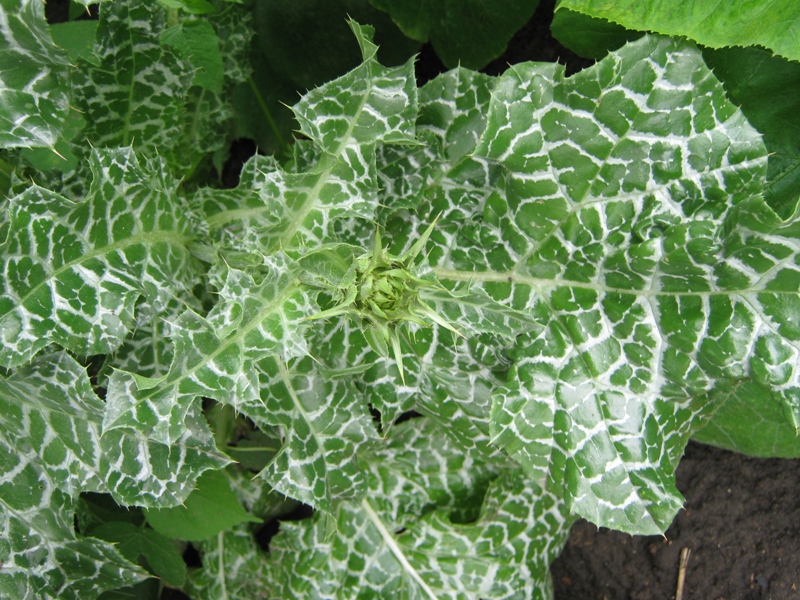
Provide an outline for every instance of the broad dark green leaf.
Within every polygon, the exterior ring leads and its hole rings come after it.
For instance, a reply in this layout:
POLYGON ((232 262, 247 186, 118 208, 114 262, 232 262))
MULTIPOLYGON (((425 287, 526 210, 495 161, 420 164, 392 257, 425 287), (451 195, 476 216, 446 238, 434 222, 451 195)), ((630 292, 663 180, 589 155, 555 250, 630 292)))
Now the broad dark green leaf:
MULTIPOLYGON (((307 0, 302 4, 287 0, 273 0, 257 5, 254 12, 255 23, 260 34, 256 40, 257 51, 267 60, 275 77, 289 84, 292 91, 305 92, 343 75, 360 64, 362 55, 347 23, 351 19, 374 28, 376 33, 376 43, 381 46, 380 57, 382 64, 394 66, 406 63, 421 45, 405 37, 386 14, 376 9, 366 0, 307 0)), ((282 99, 295 103, 296 96, 282 99)))
POLYGON ((198 541, 214 536, 223 531, 245 522, 261 522, 261 520, 250 516, 239 503, 231 488, 225 475, 217 471, 206 473, 198 479, 195 489, 181 506, 161 509, 150 509, 146 511, 147 522, 157 531, 167 537, 191 541, 198 541))
POLYGON ((792 0, 760 0, 756 2, 733 2, 721 3, 716 0, 699 0, 692 2, 665 3, 654 0, 626 0, 610 3, 603 0, 560 0, 556 12, 567 10, 611 21, 632 30, 648 31, 677 36, 684 36, 710 48, 718 48, 730 46, 763 46, 784 57, 794 60, 800 60, 800 5, 792 0))
POLYGON ((459 66, 475 69, 481 68, 504 52, 510 39, 532 16, 538 4, 538 0, 501 0, 492 2, 485 0, 432 0, 428 1, 382 0, 370 0, 371 4, 389 13, 405 34, 411 38, 423 42, 430 41, 444 64, 451 68, 459 66))
POLYGON ((800 458, 800 438, 796 429, 787 418, 786 411, 779 398, 774 398, 768 388, 753 381, 744 381, 732 384, 728 389, 723 388, 714 392, 716 398, 710 399, 718 407, 707 425, 693 435, 694 440, 752 456, 792 458, 800 458))
POLYGON ((137 563, 140 556, 144 557, 153 573, 163 580, 167 585, 179 587, 184 584, 186 576, 186 567, 176 542, 164 536, 152 529, 136 525, 130 522, 117 521, 104 524, 92 530, 92 536, 115 544, 120 553, 133 563, 137 563))
POLYGON ((187 21, 164 30, 161 37, 163 43, 173 48, 182 56, 192 64, 195 70, 192 84, 217 92, 222 91, 223 79, 223 64, 215 30, 208 21, 187 21))
POLYGON ((767 175, 767 185, 764 191, 765 200, 785 219, 791 216, 800 196, 800 99, 795 91, 800 85, 800 63, 773 56, 760 48, 731 48, 718 50, 704 50, 703 54, 709 66, 723 83, 731 101, 740 106, 747 119, 764 135, 764 142, 770 154, 767 175))
POLYGON ((596 59, 601 59, 610 51, 618 49, 628 42, 642 37, 643 32, 631 30, 600 16, 591 16, 560 5, 555 12, 551 26, 551 31, 554 37, 563 45, 581 56, 596 59))
POLYGON ((51 25, 50 30, 55 44, 66 51, 73 62, 84 60, 90 63, 96 64, 98 60, 94 53, 95 42, 98 25, 98 21, 92 20, 83 20, 79 21, 70 21, 51 25))
MULTIPOLYGON (((61 132, 61 137, 56 142, 54 147, 39 147, 25 148, 20 151, 20 155, 26 163, 37 170, 63 173, 77 172, 80 160, 84 158, 81 153, 72 142, 81 135, 86 123, 80 113, 73 107, 68 114, 61 132)), ((68 192, 57 187, 51 188, 63 194, 68 192)))
POLYGON ((216 10, 215 5, 206 0, 157 0, 166 7, 172 9, 182 9, 191 14, 203 15, 204 14, 213 14, 216 10))

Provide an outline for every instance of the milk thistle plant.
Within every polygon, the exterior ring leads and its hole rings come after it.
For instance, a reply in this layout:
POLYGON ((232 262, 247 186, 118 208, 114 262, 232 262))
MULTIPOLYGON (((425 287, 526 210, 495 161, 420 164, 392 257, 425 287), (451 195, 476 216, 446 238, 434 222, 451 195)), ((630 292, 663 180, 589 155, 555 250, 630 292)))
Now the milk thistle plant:
MULTIPOLYGON (((665 27, 616 21, 609 36, 592 38, 599 62, 569 77, 556 63, 521 63, 495 77, 472 70, 493 59, 534 10, 530 2, 466 3, 463 15, 434 3, 411 16, 402 3, 378 0, 361 7, 391 40, 406 34, 407 54, 383 65, 371 26, 348 21, 354 64, 303 92, 290 111, 280 112, 287 77, 315 73, 281 63, 305 57, 297 43, 281 55, 273 13, 281 3, 186 0, 101 2, 95 20, 72 8, 76 21, 47 25, 40 0, 0 0, 0 155, 4 198, 0 232, 0 595, 6 598, 158 598, 177 589, 192 598, 551 598, 550 568, 577 517, 638 535, 664 532, 683 503, 673 475, 689 438, 759 455, 800 455, 800 223, 796 215, 797 179, 788 165, 793 151, 753 90, 726 77, 762 50, 717 51, 705 32, 681 31, 680 14, 663 15, 665 27), (233 188, 219 180, 235 137, 253 134, 262 150, 247 161, 233 188), (427 39, 452 69, 419 87, 412 53, 427 39)), ((790 78, 800 52, 756 31, 752 42, 775 51, 761 63, 790 78)), ((565 38, 595 9, 578 1, 562 2, 553 25, 565 38)))
POLYGON ((401 378, 404 384, 403 353, 398 328, 406 322, 424 326, 435 324, 464 337, 461 333, 425 303, 420 294, 427 290, 447 291, 438 282, 421 278, 415 275, 415 260, 424 247, 435 225, 435 220, 417 241, 405 252, 397 256, 388 253, 382 246, 379 229, 375 235, 375 245, 372 251, 356 256, 359 248, 340 245, 306 253, 300 261, 301 267, 311 267, 300 276, 306 278, 313 273, 310 284, 319 284, 334 295, 338 305, 307 318, 312 320, 348 315, 361 324, 363 333, 371 348, 382 357, 388 357, 390 346, 401 378), (336 273, 330 270, 339 264, 343 271, 336 273), (336 259, 348 254, 349 258, 341 262, 336 259), (315 273, 317 267, 322 267, 322 273, 315 273))

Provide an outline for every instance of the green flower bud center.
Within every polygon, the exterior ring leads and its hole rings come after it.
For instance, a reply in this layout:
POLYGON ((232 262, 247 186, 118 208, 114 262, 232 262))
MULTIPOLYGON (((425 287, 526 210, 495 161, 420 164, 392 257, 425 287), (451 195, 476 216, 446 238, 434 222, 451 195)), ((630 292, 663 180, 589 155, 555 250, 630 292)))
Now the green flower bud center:
POLYGON ((355 306, 363 314, 368 314, 371 319, 376 319, 386 322, 393 323, 403 320, 408 314, 408 310, 417 300, 419 285, 413 276, 401 264, 391 264, 387 266, 375 267, 361 274, 355 306))

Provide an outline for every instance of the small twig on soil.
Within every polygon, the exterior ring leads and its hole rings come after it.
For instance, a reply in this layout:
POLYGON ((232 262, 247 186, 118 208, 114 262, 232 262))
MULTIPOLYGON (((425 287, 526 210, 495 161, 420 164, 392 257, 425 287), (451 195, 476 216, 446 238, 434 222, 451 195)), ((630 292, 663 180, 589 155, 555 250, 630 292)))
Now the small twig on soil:
POLYGON ((677 586, 675 600, 682 600, 683 596, 685 577, 689 558, 691 553, 691 549, 685 546, 681 551, 678 574, 677 586))

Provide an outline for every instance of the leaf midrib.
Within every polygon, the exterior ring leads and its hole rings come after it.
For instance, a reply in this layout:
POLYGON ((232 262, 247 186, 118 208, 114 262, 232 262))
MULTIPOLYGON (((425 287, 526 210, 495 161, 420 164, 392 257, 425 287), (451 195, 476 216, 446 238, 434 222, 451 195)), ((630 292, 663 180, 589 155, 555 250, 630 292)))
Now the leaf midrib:
POLYGON ((424 593, 432 600, 438 600, 438 597, 428 584, 424 580, 420 574, 411 564, 402 549, 398 544, 394 537, 380 517, 370 504, 366 498, 361 502, 361 506, 368 518, 376 528, 384 542, 403 568, 419 586, 424 593))
MULTIPOLYGON (((65 263, 60 267, 50 271, 49 276, 30 288, 9 311, 0 314, 0 319, 17 308, 21 307, 44 286, 50 282, 55 280, 61 275, 77 266, 103 255, 113 253, 138 244, 153 245, 163 242, 171 243, 172 245, 184 247, 192 238, 169 231, 153 231, 142 233, 108 245, 88 251, 75 260, 65 263)), ((108 268, 113 268, 109 263, 105 263, 108 268)), ((84 243, 88 245, 87 241, 83 239, 84 243)), ((44 265, 40 260, 39 264, 44 265)))
MULTIPOLYGON (((235 334, 221 340, 219 345, 214 351, 207 355, 203 355, 203 359, 189 369, 179 371, 177 376, 169 377, 174 373, 172 372, 165 377, 163 384, 149 388, 145 394, 137 396, 136 401, 124 412, 122 416, 126 415, 153 396, 166 390, 175 387, 214 360, 217 356, 225 351, 232 345, 236 344, 261 323, 263 319, 281 305, 290 296, 297 290, 298 281, 291 281, 278 296, 256 313, 249 323, 238 328, 235 334)), ((117 426, 109 423, 104 432, 109 430, 128 427, 127 425, 117 426)))
POLYGON ((539 278, 522 275, 514 271, 470 271, 440 267, 434 267, 433 271, 439 280, 443 280, 484 283, 507 283, 527 285, 539 289, 563 287, 581 288, 599 292, 632 295, 643 297, 674 297, 715 296, 719 295, 732 296, 765 293, 779 295, 783 294, 796 295, 798 290, 782 290, 746 288, 740 289, 714 289, 699 291, 694 290, 680 291, 668 291, 648 289, 616 288, 598 283, 584 282, 566 279, 553 279, 539 278))
MULTIPOLYGON (((373 80, 371 72, 369 70, 368 85, 369 92, 364 94, 358 107, 350 120, 347 131, 341 137, 333 152, 323 154, 316 166, 317 170, 317 176, 315 184, 307 193, 305 199, 295 212, 293 217, 282 234, 273 244, 271 250, 279 248, 286 248, 294 235, 300 228, 305 218, 312 209, 319 198, 320 192, 338 162, 340 156, 351 140, 353 132, 358 123, 360 116, 372 94, 373 80)), ((249 209, 236 209, 220 212, 207 219, 207 223, 213 227, 219 227, 231 221, 259 215, 273 209, 269 206, 263 206, 249 209)))

